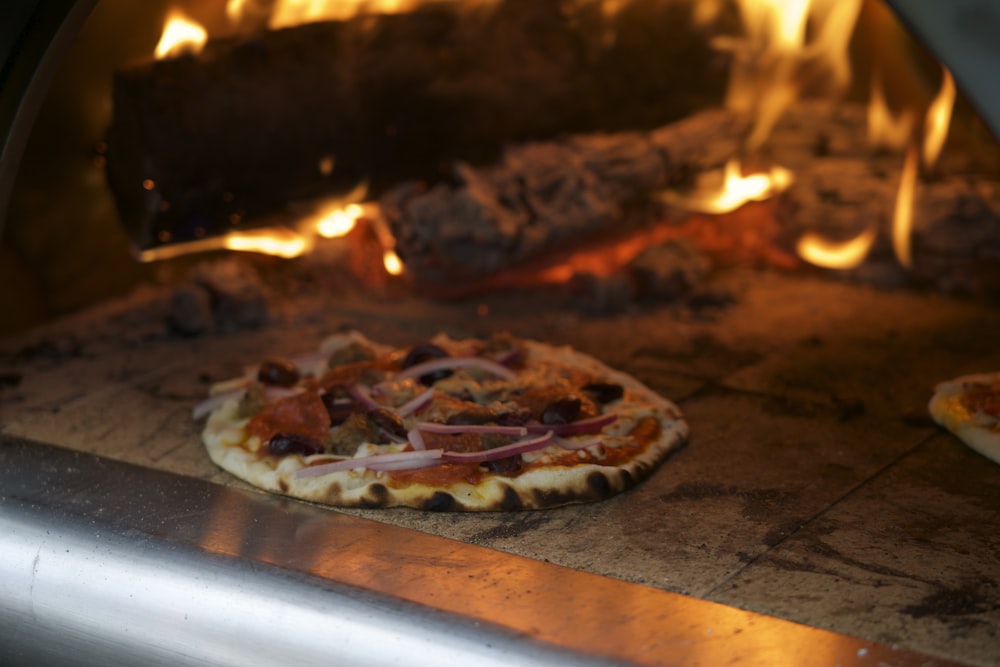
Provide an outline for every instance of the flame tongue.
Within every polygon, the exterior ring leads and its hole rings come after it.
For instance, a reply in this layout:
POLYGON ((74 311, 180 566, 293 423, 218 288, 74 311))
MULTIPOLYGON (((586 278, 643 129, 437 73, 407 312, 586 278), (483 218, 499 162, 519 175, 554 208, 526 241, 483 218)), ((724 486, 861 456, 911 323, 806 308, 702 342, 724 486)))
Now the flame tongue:
POLYGON ((193 21, 177 10, 172 10, 168 15, 160 40, 154 50, 154 58, 161 59, 178 56, 186 53, 196 53, 200 52, 207 40, 207 32, 202 26, 193 21))
POLYGON ((685 196, 670 191, 663 193, 662 199, 667 203, 687 210, 713 214, 720 214, 733 211, 751 201, 762 201, 787 188, 793 180, 792 173, 780 167, 772 167, 768 173, 757 173, 743 176, 739 160, 732 158, 727 163, 721 175, 721 185, 716 188, 685 196))

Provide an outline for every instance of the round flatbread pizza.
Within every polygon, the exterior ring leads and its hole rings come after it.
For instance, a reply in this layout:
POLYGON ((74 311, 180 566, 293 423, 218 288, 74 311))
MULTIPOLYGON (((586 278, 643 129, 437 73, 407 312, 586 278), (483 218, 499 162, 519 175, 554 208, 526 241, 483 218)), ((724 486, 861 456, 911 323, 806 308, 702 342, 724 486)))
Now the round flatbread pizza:
POLYGON ((929 412, 935 421, 950 431, 971 448, 995 462, 1000 463, 1000 372, 965 375, 937 385, 929 404, 929 412))
POLYGON ((194 409, 195 418, 208 417, 201 437, 211 459, 230 474, 267 491, 334 506, 376 508, 399 506, 448 511, 473 511, 538 509, 608 498, 638 483, 687 440, 688 427, 676 405, 633 378, 575 350, 502 334, 490 338, 457 340, 444 336, 399 349, 374 342, 356 331, 325 339, 317 353, 291 359, 270 358, 249 369, 245 376, 214 385, 209 397, 194 409))

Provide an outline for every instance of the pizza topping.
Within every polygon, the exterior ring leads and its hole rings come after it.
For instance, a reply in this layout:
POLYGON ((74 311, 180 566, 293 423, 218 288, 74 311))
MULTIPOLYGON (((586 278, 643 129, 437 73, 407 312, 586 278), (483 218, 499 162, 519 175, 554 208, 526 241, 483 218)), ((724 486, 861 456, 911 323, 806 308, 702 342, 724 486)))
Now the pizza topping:
POLYGON ((544 423, 551 423, 555 424, 572 422, 580 418, 589 418, 599 415, 601 411, 600 407, 586 394, 573 388, 568 381, 561 379, 561 381, 551 384, 529 388, 516 398, 519 403, 529 410, 533 418, 544 423), (545 419, 554 420, 550 422, 544 422, 545 419))
POLYGON ((344 387, 348 394, 359 404, 368 409, 375 410, 380 409, 382 406, 374 400, 368 391, 363 385, 357 384, 349 384, 344 387))
POLYGON ((314 391, 306 391, 269 403, 249 421, 246 428, 248 435, 258 437, 261 442, 267 442, 277 433, 296 433, 321 440, 326 436, 331 424, 329 416, 319 395, 314 391))
POLYGON ((419 378, 423 384, 432 384, 440 379, 450 376, 452 370, 460 368, 477 369, 484 371, 505 380, 512 380, 517 376, 516 372, 494 361, 481 357, 470 356, 472 357, 449 357, 429 360, 409 367, 400 372, 396 377, 397 380, 419 378), (440 377, 435 376, 437 371, 449 370, 448 374, 440 377), (428 383, 425 378, 434 378, 428 383))
POLYGON ((296 454, 307 456, 323 452, 323 445, 318 439, 296 433, 277 433, 269 440, 267 446, 267 453, 273 456, 280 457, 296 454))
POLYGON ((542 412, 539 419, 541 423, 549 425, 563 424, 567 424, 576 420, 579 415, 581 410, 582 402, 580 398, 575 396, 563 396, 548 404, 542 412))
POLYGON ((551 443, 554 434, 550 431, 542 435, 522 440, 503 446, 478 452, 464 452, 444 451, 442 457, 444 461, 459 462, 483 462, 517 455, 543 448, 551 443))
POLYGON ((205 417, 228 400, 242 398, 247 391, 247 386, 241 386, 214 394, 199 402, 192 410, 192 418, 196 420, 205 417))
POLYGON ((327 411, 331 421, 331 425, 340 425, 352 414, 359 411, 361 409, 357 403, 344 391, 338 391, 335 389, 321 394, 321 399, 327 411))
POLYGON ((414 428, 428 433, 449 434, 472 433, 523 436, 528 435, 528 427, 518 426, 482 425, 450 425, 431 422, 423 422, 417 424, 414 428))
POLYGON ((346 345, 337 349, 332 352, 327 360, 327 366, 331 368, 339 366, 361 362, 367 362, 374 361, 376 357, 375 352, 369 347, 357 341, 352 341, 346 345))
POLYGON ((407 417, 416 412, 426 405, 434 397, 434 388, 429 388, 395 409, 397 414, 403 418, 407 417))
POLYGON ((446 424, 451 425, 480 425, 490 423, 496 423, 500 417, 494 411, 484 406, 473 404, 472 405, 448 416, 446 420, 446 424))
POLYGON ((529 433, 534 433, 551 432, 558 436, 586 434, 598 433, 606 426, 616 421, 618 416, 614 413, 608 413, 596 417, 580 420, 566 424, 528 424, 526 427, 529 433))
POLYGON ((596 401, 601 404, 606 404, 622 398, 624 394, 624 390, 621 384, 611 382, 599 381, 588 383, 580 388, 596 401))
POLYGON ((335 472, 373 466, 377 467, 382 466, 385 470, 387 465, 397 470, 408 469, 415 469, 426 466, 430 463, 435 464, 441 459, 443 452, 438 449, 379 454, 340 460, 311 466, 298 470, 293 474, 297 478, 320 476, 335 472))
POLYGON ((382 407, 367 412, 367 417, 375 423, 381 430, 385 434, 400 441, 405 441, 407 430, 401 418, 397 415, 382 407))
POLYGON ((523 467, 523 460, 520 454, 512 456, 508 456, 503 458, 493 459, 481 463, 489 472, 509 477, 513 477, 520 473, 523 467))
POLYGON ((961 394, 961 403, 972 413, 981 413, 986 417, 1000 418, 1000 379, 992 384, 974 383, 966 383, 961 394))
MULTIPOLYGON (((402 361, 402 369, 407 369, 421 365, 432 360, 446 358, 450 356, 448 352, 438 345, 431 343, 424 343, 411 348, 402 361)), ((435 369, 424 374, 419 373, 410 377, 418 377, 421 383, 428 386, 432 385, 437 381, 451 375, 452 371, 446 367, 435 369)))
POLYGON ((271 359, 263 362, 260 366, 257 373, 257 380, 265 384, 284 387, 292 387, 298 382, 300 375, 298 368, 292 363, 286 360, 280 359, 271 359))
POLYGON ((325 449, 332 453, 349 456, 353 456, 361 445, 365 443, 379 441, 381 434, 381 428, 375 421, 370 418, 369 413, 361 412, 354 412, 340 425, 329 431, 324 440, 325 449))

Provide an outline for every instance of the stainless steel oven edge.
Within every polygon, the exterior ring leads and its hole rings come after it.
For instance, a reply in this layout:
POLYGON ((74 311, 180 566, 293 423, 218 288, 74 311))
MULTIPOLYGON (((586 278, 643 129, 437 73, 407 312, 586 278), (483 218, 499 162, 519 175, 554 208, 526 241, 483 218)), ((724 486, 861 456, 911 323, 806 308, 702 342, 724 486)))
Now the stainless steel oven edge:
POLYGON ((618 664, 945 665, 948 661, 678 595, 359 518, 304 503, 161 472, 38 443, 0 436, 0 663, 7 665, 513 665, 618 664))

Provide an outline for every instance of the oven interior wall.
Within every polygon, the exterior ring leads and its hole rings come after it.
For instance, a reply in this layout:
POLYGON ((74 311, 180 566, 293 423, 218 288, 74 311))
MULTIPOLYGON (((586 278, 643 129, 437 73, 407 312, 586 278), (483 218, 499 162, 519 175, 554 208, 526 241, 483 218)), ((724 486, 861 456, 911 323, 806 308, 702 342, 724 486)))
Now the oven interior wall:
MULTIPOLYGON (((171 2, 164 0, 138 5, 121 0, 101 0, 87 22, 55 80, 29 141, 0 243, 0 303, 6 315, 0 322, 0 333, 14 332, 162 277, 164 270, 135 263, 104 179, 102 158, 97 150, 109 123, 111 72, 122 65, 147 60, 157 40, 168 8, 177 6, 212 30, 224 30, 223 3, 171 2)), ((934 95, 936 69, 881 2, 868 1, 863 6, 852 55, 855 77, 849 99, 866 99, 873 63, 890 75, 883 76, 889 97, 922 105, 934 95)), ((974 116, 961 102, 950 140, 974 147, 982 141, 982 129, 974 116)))

